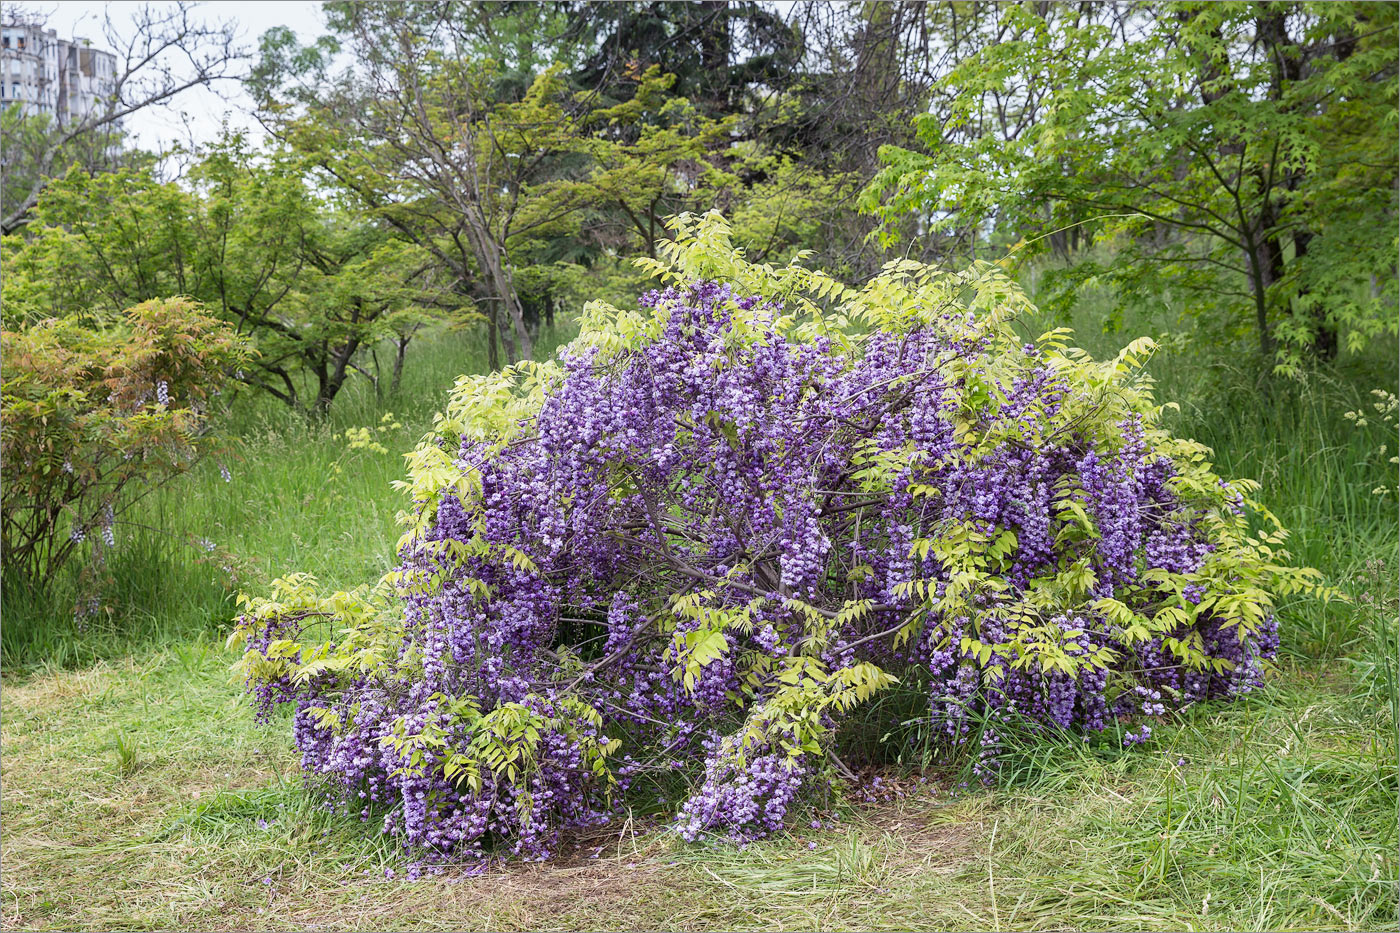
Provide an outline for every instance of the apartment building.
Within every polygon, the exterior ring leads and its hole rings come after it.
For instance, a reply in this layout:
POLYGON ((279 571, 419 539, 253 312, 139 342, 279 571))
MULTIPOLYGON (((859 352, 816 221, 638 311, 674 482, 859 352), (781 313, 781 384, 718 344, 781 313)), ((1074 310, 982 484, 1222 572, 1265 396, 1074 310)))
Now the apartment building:
POLYGON ((105 109, 115 92, 117 61, 113 53, 91 47, 87 39, 60 39, 55 30, 45 28, 42 22, 11 18, 0 25, 0 107, 20 106, 26 115, 46 115, 61 125, 71 125, 105 109))

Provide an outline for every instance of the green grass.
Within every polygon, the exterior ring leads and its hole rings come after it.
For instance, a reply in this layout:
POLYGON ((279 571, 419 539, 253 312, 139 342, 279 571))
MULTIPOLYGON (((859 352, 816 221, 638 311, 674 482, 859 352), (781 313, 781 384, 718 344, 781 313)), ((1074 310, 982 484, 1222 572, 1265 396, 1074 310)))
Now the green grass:
MULTIPOLYGON (((1376 426, 1359 432, 1340 417, 1374 385, 1394 384, 1394 360, 1350 359, 1331 377, 1261 393, 1246 365, 1168 345, 1151 364, 1163 397, 1181 402, 1175 428, 1212 446, 1225 474, 1260 479, 1263 498, 1293 532, 1296 557, 1319 568, 1353 600, 1324 607, 1301 599, 1282 608, 1284 654, 1268 690, 1233 704, 1196 707, 1157 726, 1149 744, 1124 751, 1112 738, 1026 745, 1009 756, 998 787, 961 789, 948 777, 903 798, 841 809, 839 821, 740 848, 682 844, 644 812, 578 842, 578 851, 555 864, 502 866, 474 878, 458 869, 406 883, 406 857, 368 824, 323 812, 301 786, 285 718, 258 727, 221 648, 235 592, 292 569, 313 571, 329 586, 373 580, 393 559, 401 452, 421 434, 453 376, 484 365, 472 333, 446 333, 416 346, 402 395, 378 401, 366 384, 352 385, 325 422, 313 424, 262 400, 243 400, 234 412, 229 484, 212 460, 146 502, 132 519, 155 530, 123 527, 102 609, 79 623, 70 613, 77 582, 60 578, 47 594, 4 591, 3 662, 3 927, 13 929, 291 928, 1080 929, 1378 929, 1397 925, 1396 506, 1370 493, 1386 469, 1372 454, 1383 438, 1376 426), (387 410, 404 426, 378 433, 389 452, 349 451, 336 435, 353 426, 377 426, 387 410), (201 537, 221 546, 210 556, 184 543, 201 537)), ((1101 334, 1091 300, 1075 322, 1083 343, 1099 356, 1137 334, 1171 329, 1166 317, 1130 321, 1122 334, 1101 334)))

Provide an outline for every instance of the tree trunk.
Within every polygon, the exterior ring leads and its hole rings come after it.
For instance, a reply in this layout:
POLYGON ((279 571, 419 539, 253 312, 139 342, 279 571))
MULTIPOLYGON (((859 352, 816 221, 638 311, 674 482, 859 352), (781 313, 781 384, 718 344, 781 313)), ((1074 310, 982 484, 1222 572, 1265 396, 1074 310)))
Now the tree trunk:
POLYGON ((505 307, 513 332, 513 338, 507 345, 510 358, 508 362, 513 363, 520 359, 531 359, 533 354, 532 340, 526 327, 522 307, 515 289, 508 259, 502 246, 496 256, 496 264, 492 271, 496 282, 498 299, 505 307))
MULTIPOLYGON (((490 309, 488 317, 495 332, 499 334, 509 364, 532 356, 532 344, 524 323, 523 312, 514 285, 505 244, 479 222, 468 225, 467 230, 479 268, 485 279, 484 285, 493 293, 485 296, 490 309), (501 321, 500 312, 505 311, 505 320, 501 321)), ((497 362, 492 359, 491 369, 498 368, 497 362)))
POLYGON ((307 414, 317 414, 322 412, 322 399, 327 397, 329 380, 329 375, 326 363, 323 359, 317 361, 314 369, 317 380, 317 390, 316 397, 307 414))
POLYGON ((500 363, 497 343, 499 330, 498 321, 499 310, 494 302, 487 301, 487 305, 488 355, 488 367, 492 372, 500 369, 500 363))
POLYGON ((1269 284, 1268 259, 1263 254, 1266 246, 1255 242, 1251 236, 1245 243, 1247 261, 1249 265, 1248 275, 1251 293, 1255 304, 1256 322, 1260 345, 1261 355, 1266 366, 1274 356, 1275 342, 1268 321, 1267 289, 1269 284))
MULTIPOLYGON (((1323 362, 1331 362, 1336 359, 1340 348, 1339 332, 1336 324, 1328 319, 1324 308, 1317 306, 1312 310, 1314 333, 1312 350, 1317 358, 1323 362)), ((1311 231, 1295 230, 1292 237, 1294 251, 1293 262, 1298 262, 1307 255, 1310 242, 1314 235, 1311 231)))
POLYGON ((401 335, 396 337, 396 354, 392 371, 391 394, 397 394, 400 387, 406 352, 406 348, 411 340, 411 336, 401 335))
POLYGON ((323 417, 327 414, 334 399, 344 384, 350 363, 359 345, 358 340, 352 340, 334 352, 334 367, 328 374, 324 364, 318 368, 318 390, 314 411, 317 416, 323 417))

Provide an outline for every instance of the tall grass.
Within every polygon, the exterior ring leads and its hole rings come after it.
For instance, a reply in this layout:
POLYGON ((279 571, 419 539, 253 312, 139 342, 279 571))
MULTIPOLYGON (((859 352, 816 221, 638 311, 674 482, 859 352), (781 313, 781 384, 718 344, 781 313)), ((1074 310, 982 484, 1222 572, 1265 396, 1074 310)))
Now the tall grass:
POLYGON ((172 546, 167 534, 149 527, 121 533, 121 546, 108 551, 103 567, 64 572, 37 585, 6 577, 1 601, 4 621, 0 626, 0 663, 8 674, 35 668, 55 669, 85 667, 101 659, 116 657, 187 637, 200 626, 197 620, 217 618, 225 613, 227 589, 217 568, 172 546), (75 611, 81 604, 85 606, 95 585, 102 595, 90 611, 75 611))

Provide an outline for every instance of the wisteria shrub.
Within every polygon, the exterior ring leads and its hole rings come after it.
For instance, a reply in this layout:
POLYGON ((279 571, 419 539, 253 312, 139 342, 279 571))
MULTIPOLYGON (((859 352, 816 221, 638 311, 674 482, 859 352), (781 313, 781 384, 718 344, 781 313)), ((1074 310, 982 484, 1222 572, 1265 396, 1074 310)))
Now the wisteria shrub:
POLYGON ((629 311, 594 302, 584 309, 581 336, 555 360, 459 380, 434 429, 410 456, 399 567, 373 586, 322 597, 305 574, 277 580, 270 597, 248 600, 233 637, 258 704, 291 703, 303 770, 340 805, 374 817, 422 853, 473 858, 490 846, 542 858, 563 829, 609 818, 622 792, 653 769, 689 776, 692 791, 675 816, 682 835, 751 839, 780 828, 804 787, 840 779, 834 741, 843 722, 880 690, 921 691, 924 723, 952 748, 995 749, 998 720, 1147 736, 1152 718, 1195 702, 1255 689, 1276 646, 1275 599, 1320 588, 1315 571, 1287 567, 1283 529, 1252 497, 1254 484, 1217 477, 1204 447, 1166 433, 1142 367, 1152 343, 1136 340, 1113 360, 1093 361, 1057 329, 1030 340, 1017 331, 1032 307, 996 265, 949 273, 899 260, 859 289, 798 266, 749 265, 730 245, 722 218, 679 218, 659 260, 644 263, 664 284, 629 311))

